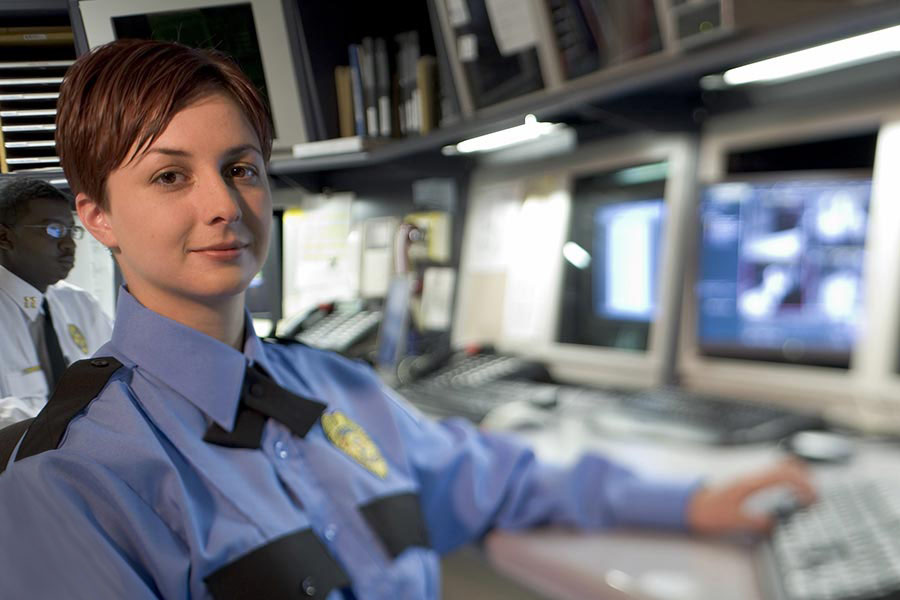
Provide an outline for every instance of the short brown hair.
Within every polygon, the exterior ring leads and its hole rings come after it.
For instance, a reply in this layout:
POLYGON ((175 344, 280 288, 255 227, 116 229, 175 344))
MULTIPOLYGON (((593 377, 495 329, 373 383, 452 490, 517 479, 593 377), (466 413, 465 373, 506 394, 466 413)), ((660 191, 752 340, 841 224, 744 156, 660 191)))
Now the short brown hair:
POLYGON ((197 100, 211 93, 224 92, 236 102, 257 134, 264 160, 268 163, 272 145, 272 126, 268 109, 259 92, 231 59, 218 51, 192 48, 173 42, 125 39, 106 44, 81 57, 69 68, 61 85, 57 109, 55 138, 61 163, 73 194, 82 192, 106 207, 105 186, 109 174, 123 164, 132 160, 161 135, 176 114, 197 100), (127 155, 137 141, 136 153, 127 155))

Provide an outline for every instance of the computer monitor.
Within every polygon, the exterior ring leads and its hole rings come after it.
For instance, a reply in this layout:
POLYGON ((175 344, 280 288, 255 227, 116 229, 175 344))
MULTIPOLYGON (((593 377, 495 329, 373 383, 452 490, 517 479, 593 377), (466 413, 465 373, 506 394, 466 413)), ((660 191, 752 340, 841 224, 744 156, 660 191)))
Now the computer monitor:
POLYGON ((873 102, 856 106, 785 106, 724 115, 709 120, 702 135, 698 167, 699 188, 695 203, 677 358, 677 381, 687 389, 835 416, 856 414, 867 401, 865 390, 876 377, 872 366, 880 360, 872 342, 885 326, 879 305, 896 302, 896 296, 886 297, 891 279, 881 275, 886 235, 873 235, 889 217, 894 194, 876 193, 889 169, 875 168, 875 156, 883 151, 882 122, 897 104, 873 102))
POLYGON ((79 6, 88 43, 91 48, 122 38, 134 38, 178 41, 193 46, 219 49, 232 56, 263 94, 270 107, 274 124, 274 151, 289 152, 293 144, 307 141, 308 136, 296 76, 284 9, 281 2, 266 0, 131 0, 127 3, 116 0, 80 0, 79 6))
POLYGON ((583 147, 568 155, 515 167, 482 169, 473 176, 462 255, 453 334, 454 346, 474 342, 494 344, 501 351, 542 361, 557 379, 578 383, 632 387, 649 387, 666 383, 671 379, 678 321, 688 203, 693 196, 696 147, 690 136, 632 136, 583 147))
POLYGON ((283 216, 283 211, 277 209, 273 215, 273 221, 267 258, 260 271, 251 281, 245 294, 245 303, 254 320, 262 320, 270 322, 272 328, 282 318, 283 304, 282 256, 283 252, 282 242, 283 216))
POLYGON ((863 302, 863 268, 872 175, 824 173, 756 175, 710 185, 703 190, 700 212, 699 270, 696 283, 697 338, 703 355, 847 368, 861 323, 863 302))
POLYGON ((664 238, 666 161, 577 177, 574 181, 568 236, 562 248, 563 268, 563 283, 557 339, 561 342, 646 352, 658 302, 659 266, 664 238))

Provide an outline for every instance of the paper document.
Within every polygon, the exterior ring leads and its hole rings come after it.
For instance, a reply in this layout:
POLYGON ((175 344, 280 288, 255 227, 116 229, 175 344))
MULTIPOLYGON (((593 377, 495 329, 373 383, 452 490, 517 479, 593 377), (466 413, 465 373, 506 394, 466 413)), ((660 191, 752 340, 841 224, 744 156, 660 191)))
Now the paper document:
POLYGON ((538 41, 538 28, 529 2, 525 2, 521 0, 485 0, 485 4, 496 43, 501 54, 506 56, 513 55, 536 45, 538 41))
POLYGON ((289 316, 320 303, 355 298, 358 292, 358 261, 354 260, 353 248, 358 248, 358 244, 353 244, 351 233, 351 214, 352 194, 335 194, 330 196, 316 195, 304 199, 300 208, 286 211, 283 220, 283 245, 284 307, 285 315, 289 316))
POLYGON ((446 0, 446 6, 451 27, 460 27, 469 23, 471 19, 466 0, 446 0))
POLYGON ((470 239, 467 244, 468 255, 467 260, 469 269, 474 272, 505 271, 509 261, 509 249, 514 226, 523 201, 523 188, 520 182, 508 182, 489 186, 479 189, 472 200, 471 215, 468 225, 470 239))
POLYGON ((431 331, 445 331, 449 329, 451 322, 455 275, 455 270, 447 267, 428 267, 424 273, 421 303, 421 321, 423 329, 431 331))

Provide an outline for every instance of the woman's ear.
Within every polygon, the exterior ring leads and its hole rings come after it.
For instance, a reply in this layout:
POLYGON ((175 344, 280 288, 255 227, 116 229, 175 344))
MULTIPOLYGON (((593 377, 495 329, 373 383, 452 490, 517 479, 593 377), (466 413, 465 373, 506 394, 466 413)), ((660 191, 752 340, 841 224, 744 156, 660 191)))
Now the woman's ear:
POLYGON ((101 207, 99 203, 82 192, 77 194, 75 201, 75 207, 80 220, 85 228, 101 243, 111 250, 118 248, 117 241, 109 220, 109 213, 101 207))

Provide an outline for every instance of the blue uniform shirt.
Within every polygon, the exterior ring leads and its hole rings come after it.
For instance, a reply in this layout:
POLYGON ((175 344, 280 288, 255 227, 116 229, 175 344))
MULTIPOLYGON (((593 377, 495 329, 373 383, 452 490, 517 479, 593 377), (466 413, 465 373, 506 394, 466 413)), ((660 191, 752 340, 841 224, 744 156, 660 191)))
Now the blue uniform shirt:
MULTIPOLYGON (((366 366, 308 346, 263 344, 248 326, 243 352, 146 309, 123 288, 120 295, 112 340, 96 354, 115 357, 123 364, 85 411, 72 420, 59 448, 10 464, 0 479, 0 582, 3 598, 210 598, 204 577, 245 554, 291 532, 311 529, 349 576, 358 599, 426 599, 439 597, 439 554, 479 538, 494 527, 512 529, 550 523, 596 528, 619 525, 682 527, 686 503, 696 484, 649 481, 599 456, 589 455, 567 469, 539 463, 530 450, 509 436, 484 433, 458 419, 438 423, 425 418, 382 384, 366 366), (274 419, 267 420, 259 449, 230 448, 202 441, 211 422, 231 431, 235 421, 246 365, 259 364, 284 388, 328 405, 322 419, 302 438, 274 419), (417 493, 432 548, 410 547, 392 558, 357 508, 376 499, 404 493, 417 493), (354 456, 331 441, 321 425, 328 415, 341 415, 365 430, 384 463, 354 456)), ((328 599, 342 597, 336 589, 328 599)))

